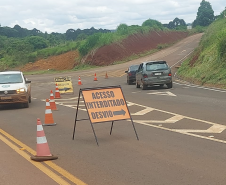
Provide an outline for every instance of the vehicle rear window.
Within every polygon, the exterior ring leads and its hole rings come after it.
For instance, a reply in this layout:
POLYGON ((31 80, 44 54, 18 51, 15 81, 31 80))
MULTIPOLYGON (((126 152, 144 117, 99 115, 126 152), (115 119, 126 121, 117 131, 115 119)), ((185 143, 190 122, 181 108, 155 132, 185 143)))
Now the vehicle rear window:
POLYGON ((156 63, 147 63, 146 66, 146 70, 149 71, 163 70, 167 70, 168 69, 168 65, 164 62, 160 62, 156 63))
POLYGON ((140 65, 134 65, 129 67, 130 69, 130 71, 134 71, 138 70, 139 66, 140 65))
POLYGON ((23 81, 21 74, 0 74, 0 84, 16 83, 22 83, 23 81))

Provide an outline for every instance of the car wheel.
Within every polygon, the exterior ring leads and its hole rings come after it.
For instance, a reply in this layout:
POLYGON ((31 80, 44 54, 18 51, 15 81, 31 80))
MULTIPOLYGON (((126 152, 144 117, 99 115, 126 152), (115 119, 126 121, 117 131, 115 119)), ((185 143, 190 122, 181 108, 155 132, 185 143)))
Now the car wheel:
POLYGON ((146 90, 147 87, 144 83, 143 85, 143 82, 141 82, 140 86, 142 90, 146 90))
POLYGON ((129 85, 132 85, 132 81, 130 79, 128 82, 129 85))
POLYGON ((140 88, 140 86, 136 80, 136 88, 140 88))
POLYGON ((29 103, 31 103, 31 96, 29 96, 29 103))
POLYGON ((130 85, 132 85, 132 80, 131 82, 128 78, 127 80, 127 84, 130 85))
POLYGON ((172 88, 173 84, 172 82, 167 84, 166 84, 168 88, 172 88))

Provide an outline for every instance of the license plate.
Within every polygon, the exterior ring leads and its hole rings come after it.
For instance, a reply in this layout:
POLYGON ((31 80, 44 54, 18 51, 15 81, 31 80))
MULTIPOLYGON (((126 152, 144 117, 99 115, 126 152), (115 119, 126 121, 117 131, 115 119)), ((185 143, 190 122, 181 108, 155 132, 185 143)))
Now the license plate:
POLYGON ((159 76, 160 75, 163 73, 155 73, 155 75, 159 76))
POLYGON ((2 100, 12 99, 12 97, 10 96, 6 96, 8 97, 1 97, 2 100))

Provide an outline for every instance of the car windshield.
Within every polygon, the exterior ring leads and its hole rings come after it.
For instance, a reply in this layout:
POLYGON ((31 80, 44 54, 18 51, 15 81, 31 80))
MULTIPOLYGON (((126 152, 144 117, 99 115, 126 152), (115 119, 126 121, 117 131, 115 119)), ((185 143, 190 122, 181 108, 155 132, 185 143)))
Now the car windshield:
POLYGON ((166 63, 161 62, 159 63, 147 63, 146 66, 146 70, 149 71, 163 70, 167 70, 168 68, 168 67, 166 63))
POLYGON ((16 83, 22 83, 23 81, 21 74, 0 74, 0 84, 16 83))
POLYGON ((132 65, 134 66, 130 66, 129 70, 131 71, 135 71, 138 70, 139 66, 140 65, 132 65))

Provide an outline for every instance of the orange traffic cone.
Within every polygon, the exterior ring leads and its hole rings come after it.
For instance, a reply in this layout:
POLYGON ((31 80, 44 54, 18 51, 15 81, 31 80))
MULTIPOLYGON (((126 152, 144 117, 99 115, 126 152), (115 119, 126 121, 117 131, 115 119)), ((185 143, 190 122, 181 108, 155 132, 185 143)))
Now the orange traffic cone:
POLYGON ((94 81, 97 81, 97 77, 95 72, 94 81))
POLYGON ((49 102, 50 104, 51 110, 57 110, 56 104, 54 98, 54 96, 52 90, 51 90, 50 94, 50 98, 49 102))
POLYGON ((45 124, 42 125, 52 126, 57 124, 55 123, 54 122, 53 117, 49 101, 49 99, 46 99, 46 103, 45 118, 45 124))
POLYGON ((106 71, 105 79, 108 79, 108 76, 106 71))
POLYGON ((60 94, 57 83, 56 84, 55 95, 55 99, 57 99, 61 98, 60 94))
POLYGON ((82 85, 81 79, 79 75, 78 84, 78 85, 82 85))
POLYGON ((31 156, 31 159, 35 161, 39 161, 54 160, 58 158, 57 156, 53 156, 50 152, 50 151, 45 134, 43 128, 43 127, 39 118, 37 118, 37 139, 36 152, 36 156, 31 156))

